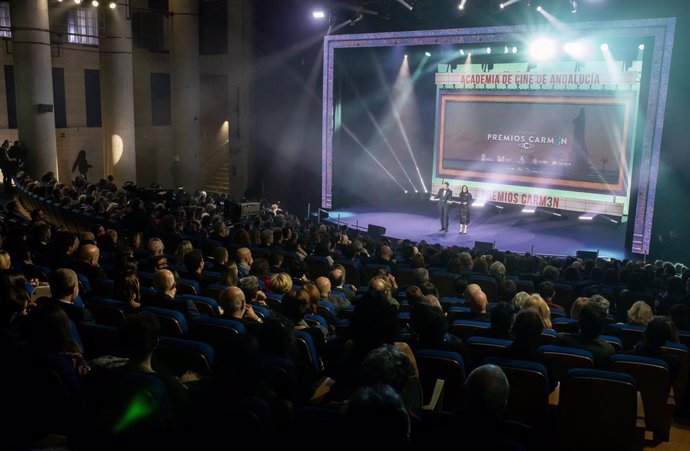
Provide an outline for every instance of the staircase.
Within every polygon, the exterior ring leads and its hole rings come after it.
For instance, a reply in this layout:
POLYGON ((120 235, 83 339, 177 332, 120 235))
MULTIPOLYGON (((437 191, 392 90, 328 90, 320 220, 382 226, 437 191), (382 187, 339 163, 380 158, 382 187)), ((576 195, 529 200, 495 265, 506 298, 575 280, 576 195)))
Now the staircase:
POLYGON ((209 192, 229 193, 229 182, 230 168, 229 170, 230 163, 226 160, 222 165, 208 175, 204 181, 203 185, 203 189, 209 192))

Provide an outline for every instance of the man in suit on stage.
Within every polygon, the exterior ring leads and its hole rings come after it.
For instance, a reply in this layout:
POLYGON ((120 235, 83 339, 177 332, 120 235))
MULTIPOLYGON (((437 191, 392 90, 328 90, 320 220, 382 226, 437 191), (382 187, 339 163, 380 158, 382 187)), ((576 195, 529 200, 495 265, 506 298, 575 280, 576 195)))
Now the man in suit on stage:
POLYGON ((449 189, 449 182, 444 182, 436 197, 439 201, 439 208, 441 227, 440 231, 448 231, 449 215, 448 217, 449 208, 452 202, 452 190, 449 189))

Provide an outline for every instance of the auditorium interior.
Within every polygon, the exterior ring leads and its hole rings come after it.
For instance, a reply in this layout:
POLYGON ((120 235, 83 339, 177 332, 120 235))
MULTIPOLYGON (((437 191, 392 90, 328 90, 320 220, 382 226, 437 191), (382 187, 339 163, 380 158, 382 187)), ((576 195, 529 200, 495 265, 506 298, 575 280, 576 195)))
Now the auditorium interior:
POLYGON ((0 424, 0 448, 9 450, 200 449, 291 447, 342 451, 370 445, 403 450, 690 450, 690 233, 688 134, 690 107, 690 6, 683 0, 0 0, 0 301, 0 344, 7 363, 0 374, 0 398, 7 414, 0 424))

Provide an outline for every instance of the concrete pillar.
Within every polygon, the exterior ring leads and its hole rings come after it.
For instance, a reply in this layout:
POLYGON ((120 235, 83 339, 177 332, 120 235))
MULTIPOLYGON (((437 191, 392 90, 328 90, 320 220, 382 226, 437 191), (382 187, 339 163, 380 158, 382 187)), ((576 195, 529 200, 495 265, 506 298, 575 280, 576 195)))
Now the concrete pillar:
POLYGON ((173 149, 172 160, 175 167, 173 171, 173 183, 177 186, 183 186, 188 192, 200 188, 200 168, 202 163, 199 158, 201 141, 200 122, 199 50, 198 33, 198 0, 170 0, 170 45, 173 149))
POLYGON ((133 78, 131 23, 126 17, 126 6, 119 3, 115 9, 100 7, 105 30, 100 39, 100 64, 103 146, 105 153, 105 175, 112 174, 118 184, 128 181, 136 182, 135 122, 134 116, 133 78))
POLYGON ((33 178, 39 178, 50 170, 58 177, 57 149, 53 105, 54 100, 53 93, 48 4, 47 0, 10 1, 12 28, 12 45, 17 113, 18 137, 26 145, 27 153, 25 168, 33 178))
POLYGON ((230 101, 229 108, 230 128, 229 145, 230 149, 229 192, 234 199, 241 199, 249 186, 249 180, 256 180, 255 166, 250 156, 250 150, 254 143, 253 132, 253 123, 250 119, 253 114, 253 64, 254 56, 252 52, 253 47, 252 43, 254 16, 254 5, 252 0, 228 2, 228 35, 229 51, 228 60, 230 65, 229 70, 229 85, 230 101))

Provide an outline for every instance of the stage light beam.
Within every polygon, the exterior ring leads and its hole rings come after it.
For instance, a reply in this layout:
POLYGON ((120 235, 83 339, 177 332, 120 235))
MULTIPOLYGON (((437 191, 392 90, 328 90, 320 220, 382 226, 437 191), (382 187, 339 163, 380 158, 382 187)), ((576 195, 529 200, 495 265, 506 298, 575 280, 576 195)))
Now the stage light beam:
POLYGON ((458 8, 460 10, 464 10, 465 8, 465 7, 467 0, 462 0, 459 5, 458 8))
POLYGON ((500 3, 499 6, 502 10, 512 5, 521 1, 522 0, 507 0, 507 1, 500 3))
POLYGON ((359 139, 351 130, 347 125, 343 123, 342 126, 343 130, 352 138, 354 142, 360 146, 367 154, 368 156, 372 158, 377 165, 400 187, 403 192, 405 192, 405 189, 400 183, 389 171, 374 155, 359 139))
POLYGON ((398 2, 399 3, 410 11, 414 10, 413 9, 413 6, 404 0, 397 0, 398 2))

